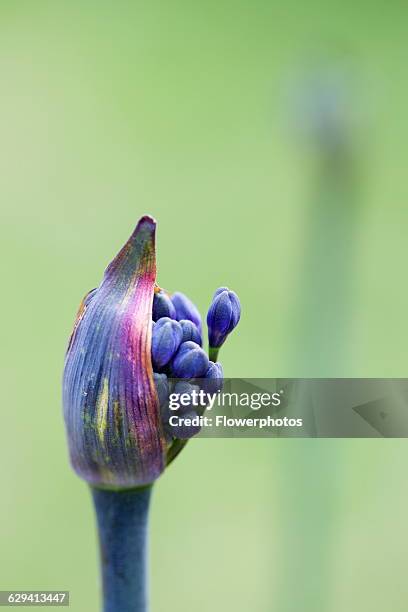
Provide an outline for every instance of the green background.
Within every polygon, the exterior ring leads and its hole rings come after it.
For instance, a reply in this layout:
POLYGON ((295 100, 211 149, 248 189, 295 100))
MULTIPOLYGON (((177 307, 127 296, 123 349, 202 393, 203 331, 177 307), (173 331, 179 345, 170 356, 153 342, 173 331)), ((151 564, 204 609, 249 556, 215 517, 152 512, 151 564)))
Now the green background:
MULTIPOLYGON (((245 2, 15 1, 4 0, 0 6, 1 330, 0 357, 3 400, 1 426, 0 589, 70 589, 72 610, 90 612, 98 609, 97 547, 92 508, 87 488, 69 469, 61 411, 60 390, 64 351, 80 298, 99 282, 104 268, 125 241, 142 213, 152 213, 158 220, 158 282, 162 287, 187 293, 205 314, 214 289, 226 284, 239 294, 243 307, 242 321, 221 353, 227 377, 325 376, 406 377, 408 290, 406 280, 408 89, 406 74, 406 5, 402 2, 245 2), (344 159, 332 168, 330 150, 317 138, 303 94, 318 108, 320 95, 308 77, 318 72, 340 89, 338 104, 346 116, 344 159)), ((323 612, 406 610, 408 598, 407 566, 408 454, 406 440, 193 440, 155 487, 151 520, 151 610, 323 612)))

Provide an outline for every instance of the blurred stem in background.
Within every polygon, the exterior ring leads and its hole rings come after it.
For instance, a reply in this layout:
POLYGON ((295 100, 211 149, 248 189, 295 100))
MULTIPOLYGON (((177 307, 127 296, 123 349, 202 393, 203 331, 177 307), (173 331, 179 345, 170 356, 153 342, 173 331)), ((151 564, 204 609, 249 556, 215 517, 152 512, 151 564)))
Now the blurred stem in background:
MULTIPOLYGON (((306 212, 298 283, 294 293, 293 334, 289 340, 292 344, 287 370, 295 377, 332 377, 350 375, 353 274, 356 238, 359 227, 358 216, 361 207, 359 199, 359 181, 351 107, 348 100, 350 91, 341 75, 335 69, 313 77, 302 84, 296 98, 298 119, 308 142, 306 164, 312 159, 316 164, 309 203, 306 212)), ((339 440, 300 439, 281 441, 279 485, 275 494, 282 513, 281 535, 276 593, 273 597, 274 609, 280 612, 302 611, 327 612, 331 609, 334 550, 332 546, 336 532, 336 510, 346 442, 339 440)), ((318 425, 314 411, 314 397, 303 403, 303 417, 312 435, 318 425)))
POLYGON ((91 487, 97 518, 100 546, 102 582, 103 590, 103 612, 146 612, 148 608, 147 599, 147 547, 148 519, 151 491, 151 486, 131 490, 119 491, 97 489, 91 487))
POLYGON ((302 259, 295 303, 293 345, 289 367, 295 376, 340 376, 350 372, 350 347, 353 298, 352 294, 355 263, 356 234, 359 229, 359 216, 361 205, 355 131, 357 126, 350 99, 351 93, 346 78, 335 72, 312 79, 299 94, 301 126, 309 142, 306 161, 313 158, 317 165, 309 204, 306 210, 302 259))

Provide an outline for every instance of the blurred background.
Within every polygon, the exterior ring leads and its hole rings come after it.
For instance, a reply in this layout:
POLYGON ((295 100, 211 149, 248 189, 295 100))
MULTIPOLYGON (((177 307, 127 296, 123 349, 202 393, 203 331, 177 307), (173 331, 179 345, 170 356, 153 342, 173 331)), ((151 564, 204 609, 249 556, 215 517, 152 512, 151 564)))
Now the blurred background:
MULTIPOLYGON (((227 377, 405 377, 408 298, 406 272, 408 97, 406 70, 406 5, 402 2, 284 2, 130 2, 3 1, 0 8, 0 182, 2 278, 0 372, 3 395, 2 413, 0 535, 0 589, 70 589, 72 611, 98 611, 99 596, 96 536, 89 490, 69 469, 61 411, 60 386, 65 347, 81 297, 94 286, 143 213, 153 214, 158 220, 158 283, 167 289, 185 291, 205 313, 215 287, 227 285, 239 294, 243 307, 242 321, 220 354, 227 377)), ((408 598, 406 575, 408 526, 407 444, 405 440, 202 439, 192 441, 155 487, 151 520, 151 610, 322 612, 406 610, 408 598)))

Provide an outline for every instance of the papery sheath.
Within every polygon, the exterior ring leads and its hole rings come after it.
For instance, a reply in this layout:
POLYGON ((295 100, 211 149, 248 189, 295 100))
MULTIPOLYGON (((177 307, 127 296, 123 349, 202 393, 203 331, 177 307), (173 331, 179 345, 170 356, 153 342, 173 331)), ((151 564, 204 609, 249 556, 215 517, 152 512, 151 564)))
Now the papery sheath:
POLYGON ((63 386, 64 411, 72 465, 78 474, 92 485, 115 488, 129 488, 149 484, 157 478, 165 468, 165 439, 160 417, 159 402, 154 383, 151 359, 151 330, 152 306, 156 274, 155 249, 155 220, 146 216, 141 219, 130 238, 106 270, 100 286, 88 294, 81 304, 66 355, 63 386))

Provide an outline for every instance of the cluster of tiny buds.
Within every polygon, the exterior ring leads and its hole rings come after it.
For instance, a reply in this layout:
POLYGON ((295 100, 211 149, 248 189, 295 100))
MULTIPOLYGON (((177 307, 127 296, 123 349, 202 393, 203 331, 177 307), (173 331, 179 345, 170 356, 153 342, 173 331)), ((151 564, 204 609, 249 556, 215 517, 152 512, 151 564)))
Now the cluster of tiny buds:
POLYGON ((219 349, 239 321, 241 310, 239 299, 234 292, 225 287, 218 288, 215 293, 207 315, 209 346, 209 357, 203 348, 201 315, 198 310, 188 297, 179 292, 170 295, 165 291, 157 287, 154 293, 151 354, 154 373, 154 378, 159 399, 163 424, 170 443, 171 439, 187 439, 199 433, 199 426, 183 425, 184 421, 188 423, 197 416, 197 412, 186 402, 178 409, 183 419, 179 419, 180 425, 169 425, 168 397, 172 393, 187 395, 195 394, 203 386, 209 391, 215 393, 222 389, 223 369, 217 358, 219 349))

